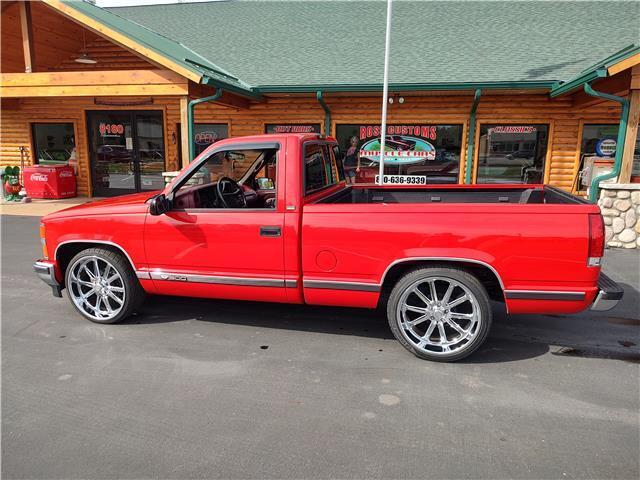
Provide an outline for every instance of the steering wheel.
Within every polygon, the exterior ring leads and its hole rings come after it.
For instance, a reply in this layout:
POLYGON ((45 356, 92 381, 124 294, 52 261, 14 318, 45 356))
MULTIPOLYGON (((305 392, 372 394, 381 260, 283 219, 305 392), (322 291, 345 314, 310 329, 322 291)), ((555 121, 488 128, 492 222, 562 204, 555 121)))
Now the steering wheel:
POLYGON ((226 208, 247 208, 247 203, 242 187, 235 181, 228 177, 223 177, 218 180, 216 187, 216 193, 222 205, 226 208))

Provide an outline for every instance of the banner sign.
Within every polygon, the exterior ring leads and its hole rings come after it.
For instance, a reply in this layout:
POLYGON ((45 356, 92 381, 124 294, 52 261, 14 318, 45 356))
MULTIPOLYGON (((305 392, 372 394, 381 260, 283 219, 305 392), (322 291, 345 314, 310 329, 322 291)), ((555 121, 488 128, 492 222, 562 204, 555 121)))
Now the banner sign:
MULTIPOLYGON (((435 141, 437 134, 437 126, 421 125, 388 125, 385 141, 384 163, 391 165, 404 165, 436 160, 436 149, 430 141, 435 141)), ((364 141, 359 150, 360 158, 366 158, 378 164, 380 160, 380 139, 381 127, 375 125, 359 126, 359 140, 364 141)))
POLYGON ((321 133, 320 124, 267 124, 265 127, 265 133, 269 134, 278 133, 276 134, 291 133, 321 133))
POLYGON ((512 134, 516 133, 527 134, 531 134, 536 132, 537 128, 533 126, 496 126, 489 129, 488 132, 490 134, 512 134))

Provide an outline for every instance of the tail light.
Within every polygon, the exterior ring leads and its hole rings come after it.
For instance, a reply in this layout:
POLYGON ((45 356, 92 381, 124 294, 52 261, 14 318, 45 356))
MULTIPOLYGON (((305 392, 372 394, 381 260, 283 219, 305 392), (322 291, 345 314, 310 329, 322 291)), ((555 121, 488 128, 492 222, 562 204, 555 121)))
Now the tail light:
POLYGON ((40 237, 42 248, 43 259, 48 259, 48 252, 46 244, 45 231, 45 226, 42 222, 39 229, 40 237))
POLYGON ((604 225, 602 217, 600 214, 589 214, 589 233, 588 266, 600 266, 602 263, 602 258, 604 251, 604 242, 605 238, 604 225))

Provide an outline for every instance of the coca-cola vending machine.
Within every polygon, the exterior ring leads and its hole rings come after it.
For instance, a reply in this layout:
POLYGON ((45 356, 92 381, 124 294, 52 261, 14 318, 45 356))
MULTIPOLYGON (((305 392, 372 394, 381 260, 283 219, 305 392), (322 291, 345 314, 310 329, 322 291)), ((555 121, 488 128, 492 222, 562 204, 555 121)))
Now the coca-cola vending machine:
POLYGON ((48 166, 38 165, 25 167, 23 174, 24 186, 29 197, 43 199, 59 199, 75 197, 77 195, 76 190, 76 179, 73 167, 66 165, 52 165, 48 166))

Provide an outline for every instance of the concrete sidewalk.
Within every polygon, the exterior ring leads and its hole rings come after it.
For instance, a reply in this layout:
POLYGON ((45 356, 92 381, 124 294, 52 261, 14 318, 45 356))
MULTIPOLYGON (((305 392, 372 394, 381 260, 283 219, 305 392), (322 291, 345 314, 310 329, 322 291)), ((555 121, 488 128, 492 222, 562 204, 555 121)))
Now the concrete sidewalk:
POLYGON ((32 199, 30 203, 12 202, 8 202, 3 199, 0 203, 0 214, 5 215, 43 216, 63 209, 82 204, 99 199, 100 198, 78 197, 64 199, 32 199))

